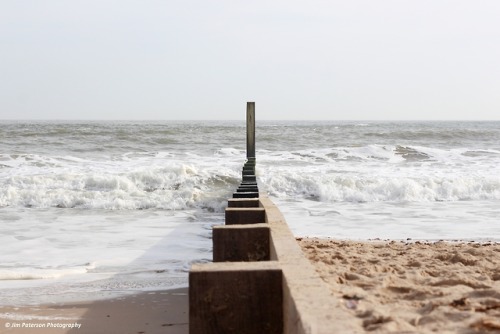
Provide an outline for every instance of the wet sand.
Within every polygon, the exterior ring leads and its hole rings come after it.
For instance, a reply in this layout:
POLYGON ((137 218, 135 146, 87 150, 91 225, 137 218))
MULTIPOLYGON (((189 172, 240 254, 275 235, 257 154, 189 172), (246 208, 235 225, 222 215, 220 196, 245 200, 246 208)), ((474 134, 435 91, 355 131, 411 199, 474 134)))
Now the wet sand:
POLYGON ((188 334, 188 288, 140 293, 119 298, 89 302, 55 304, 35 306, 15 307, 0 307, 0 333, 29 334, 67 334, 129 334, 153 334, 157 333, 170 334, 188 334))
POLYGON ((418 242, 386 241, 362 242, 327 239, 317 239, 297 238, 298 242, 321 276, 328 284, 333 294, 350 313, 364 331, 372 333, 500 333, 500 243, 448 242, 418 242))

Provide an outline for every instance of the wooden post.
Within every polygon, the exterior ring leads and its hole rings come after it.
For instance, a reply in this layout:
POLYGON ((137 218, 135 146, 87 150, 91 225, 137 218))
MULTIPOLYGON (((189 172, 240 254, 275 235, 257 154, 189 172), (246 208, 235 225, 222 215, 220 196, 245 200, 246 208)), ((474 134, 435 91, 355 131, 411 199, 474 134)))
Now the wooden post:
POLYGON ((189 330, 190 334, 224 334, 228 333, 243 334, 280 334, 284 333, 283 324, 283 278, 282 271, 278 263, 273 261, 263 261, 261 262, 221 262, 215 263, 193 264, 189 274, 189 303, 190 313, 189 330))
POLYGON ((258 198, 259 194, 255 172, 256 159, 255 146, 255 102, 247 102, 247 113, 246 124, 247 136, 246 140, 247 148, 247 158, 242 171, 242 181, 240 187, 235 194, 234 192, 232 197, 236 199, 249 198, 258 198))
POLYGON ((259 202, 258 198, 248 199, 237 199, 231 198, 229 199, 228 200, 228 207, 259 207, 260 202, 259 202))
POLYGON ((270 229, 269 224, 262 224, 228 225, 213 226, 213 262, 224 262, 228 261, 232 262, 255 261, 270 261, 270 229))
POLYGON ((245 207, 241 208, 233 207, 229 207, 225 209, 225 225, 244 224, 256 224, 265 223, 265 210, 260 207, 245 207))
POLYGON ((255 106, 255 102, 247 102, 247 118, 246 122, 247 132, 247 158, 255 158, 255 106))

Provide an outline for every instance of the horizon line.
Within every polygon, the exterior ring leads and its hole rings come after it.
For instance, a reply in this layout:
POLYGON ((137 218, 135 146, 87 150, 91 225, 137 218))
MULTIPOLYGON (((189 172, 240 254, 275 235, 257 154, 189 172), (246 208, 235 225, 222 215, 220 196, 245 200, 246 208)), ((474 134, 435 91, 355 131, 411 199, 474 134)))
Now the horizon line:
MULTIPOLYGON (((234 122, 246 122, 243 117, 240 119, 164 119, 91 119, 77 119, 55 118, 28 118, 24 119, 6 118, 0 118, 0 122, 12 121, 27 122, 234 122)), ((256 119, 256 122, 318 122, 318 121, 322 122, 326 121, 331 122, 498 122, 500 119, 256 119)))

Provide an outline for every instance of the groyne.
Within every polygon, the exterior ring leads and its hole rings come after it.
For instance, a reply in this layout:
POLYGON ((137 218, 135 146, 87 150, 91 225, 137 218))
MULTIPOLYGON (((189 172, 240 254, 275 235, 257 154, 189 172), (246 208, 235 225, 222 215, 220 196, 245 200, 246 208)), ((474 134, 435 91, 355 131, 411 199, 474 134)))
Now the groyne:
POLYGON ((247 160, 243 168, 241 184, 228 203, 225 213, 225 225, 213 227, 213 262, 193 265, 189 274, 189 325, 191 334, 229 333, 248 334, 276 333, 307 334, 356 333, 357 329, 350 320, 351 316, 332 295, 330 291, 301 250, 278 207, 263 193, 259 193, 255 172, 255 125, 248 126, 248 120, 255 120, 255 104, 251 101, 247 105, 247 160))

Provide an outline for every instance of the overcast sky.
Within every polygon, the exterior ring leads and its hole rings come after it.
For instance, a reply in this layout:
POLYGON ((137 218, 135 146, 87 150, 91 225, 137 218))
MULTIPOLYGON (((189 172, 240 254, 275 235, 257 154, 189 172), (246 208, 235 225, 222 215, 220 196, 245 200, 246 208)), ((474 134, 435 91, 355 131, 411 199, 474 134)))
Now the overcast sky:
POLYGON ((245 119, 246 101, 256 101, 257 119, 395 120, 404 119, 500 119, 500 0, 368 0, 288 1, 126 0, 0 0, 0 119, 245 119))

